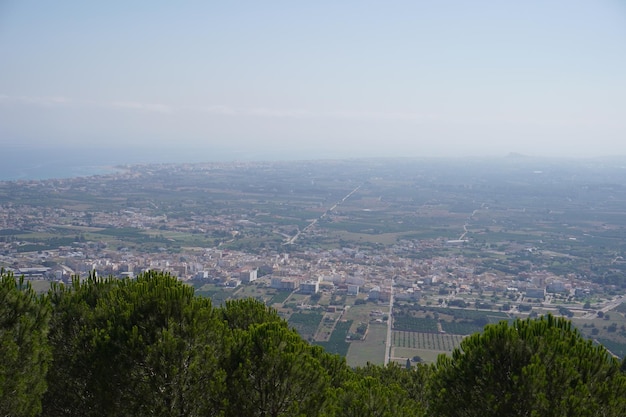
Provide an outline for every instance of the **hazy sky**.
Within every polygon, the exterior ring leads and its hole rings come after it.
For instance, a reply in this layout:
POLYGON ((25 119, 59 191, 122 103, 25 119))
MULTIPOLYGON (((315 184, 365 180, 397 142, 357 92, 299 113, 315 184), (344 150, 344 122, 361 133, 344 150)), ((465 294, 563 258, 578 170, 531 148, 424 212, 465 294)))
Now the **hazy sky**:
POLYGON ((463 1, 322 1, 60 1, 0 0, 0 145, 5 146, 32 146, 149 147, 194 152, 225 148, 294 157, 499 155, 515 152, 538 155, 588 156, 626 153, 626 2, 621 0, 463 1))

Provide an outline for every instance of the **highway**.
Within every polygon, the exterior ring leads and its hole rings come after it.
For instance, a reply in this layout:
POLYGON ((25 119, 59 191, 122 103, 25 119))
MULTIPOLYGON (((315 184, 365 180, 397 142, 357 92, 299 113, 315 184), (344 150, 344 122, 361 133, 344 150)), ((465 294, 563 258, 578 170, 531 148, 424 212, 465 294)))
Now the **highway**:
POLYGON ((608 302, 602 307, 596 311, 587 312, 582 318, 585 319, 593 319, 597 317, 597 312, 601 311, 605 313, 616 308, 626 300, 626 296, 622 295, 622 296, 617 297, 613 300, 608 302))
POLYGON ((387 335, 386 339, 385 352, 384 365, 387 365, 392 357, 392 339, 393 315, 394 291, 394 282, 392 277, 391 282, 390 296, 389 307, 389 311, 387 323, 388 328, 387 329, 387 335))
POLYGON ((298 230, 296 234, 288 239, 283 245, 290 245, 294 243, 300 236, 300 235, 304 233, 310 229, 321 219, 322 219, 336 209, 337 206, 344 202, 351 196, 361 188, 361 185, 359 185, 349 193, 322 214, 319 218, 315 219, 305 227, 302 230, 298 230))

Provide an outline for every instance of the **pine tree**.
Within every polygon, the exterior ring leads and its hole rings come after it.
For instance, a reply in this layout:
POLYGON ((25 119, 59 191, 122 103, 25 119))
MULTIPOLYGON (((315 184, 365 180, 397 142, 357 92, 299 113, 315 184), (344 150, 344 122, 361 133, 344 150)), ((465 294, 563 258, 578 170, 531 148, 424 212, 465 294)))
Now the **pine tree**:
POLYGON ((540 416, 544 417, 587 416, 626 416, 626 378, 619 371, 620 364, 601 346, 594 346, 590 340, 585 340, 567 319, 546 316, 539 319, 516 320, 511 326, 505 321, 485 327, 484 332, 467 337, 450 357, 440 355, 432 381, 431 411, 434 415, 447 416, 540 416))
POLYGON ((312 347, 294 331, 287 328, 283 322, 270 321, 260 324, 251 325, 246 331, 236 331, 235 342, 229 361, 227 389, 230 406, 227 410, 226 416, 249 416, 268 417, 291 416, 317 416, 322 408, 329 385, 329 376, 313 352, 312 347))
POLYGON ((50 307, 46 299, 36 294, 29 283, 25 281, 24 277, 16 278, 13 273, 2 270, 0 274, 0 415, 5 416, 28 417, 38 415, 41 410, 41 398, 46 389, 45 377, 51 358, 47 338, 50 307))
POLYGON ((226 349, 226 328, 217 316, 208 299, 195 297, 193 289, 167 274, 150 272, 139 276, 136 280, 90 277, 84 282, 74 281, 71 287, 56 286, 51 292, 50 297, 55 307, 51 337, 56 363, 48 378, 52 388, 46 396, 44 410, 47 416, 101 416, 105 415, 166 416, 218 415, 221 408, 224 373, 218 365, 226 349))

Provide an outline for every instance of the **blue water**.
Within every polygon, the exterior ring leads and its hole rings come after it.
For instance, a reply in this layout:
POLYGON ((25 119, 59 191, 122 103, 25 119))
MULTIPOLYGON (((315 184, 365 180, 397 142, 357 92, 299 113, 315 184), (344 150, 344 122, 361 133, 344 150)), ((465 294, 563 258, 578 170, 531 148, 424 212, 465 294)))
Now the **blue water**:
POLYGON ((231 151, 180 149, 110 148, 106 149, 98 148, 54 147, 32 147, 4 146, 1 151, 2 155, 0 166, 0 181, 56 179, 115 173, 117 167, 124 165, 155 163, 185 163, 223 161, 249 159, 244 155, 231 151))
POLYGON ((116 166, 156 163, 180 163, 281 160, 329 158, 333 155, 307 153, 304 159, 302 153, 291 153, 283 149, 269 148, 252 150, 248 147, 226 147, 218 148, 214 146, 203 148, 167 148, 156 146, 148 148, 117 147, 113 148, 61 147, 0 146, 0 181, 56 179, 116 173, 116 166))

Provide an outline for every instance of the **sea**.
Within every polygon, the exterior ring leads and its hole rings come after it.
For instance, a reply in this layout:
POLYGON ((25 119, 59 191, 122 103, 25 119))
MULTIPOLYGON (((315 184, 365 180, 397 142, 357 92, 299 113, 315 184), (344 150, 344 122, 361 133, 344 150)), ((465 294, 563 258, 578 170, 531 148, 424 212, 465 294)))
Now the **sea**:
POLYGON ((275 155, 248 152, 230 149, 183 149, 161 148, 157 146, 150 148, 107 148, 61 147, 4 146, 1 151, 2 155, 0 162, 0 181, 33 180, 58 179, 110 174, 114 173, 124 166, 142 164, 216 162, 263 160, 275 155))
POLYGON ((274 161, 350 158, 357 157, 353 152, 338 152, 334 149, 320 150, 314 148, 296 151, 279 146, 257 148, 245 147, 212 146, 203 148, 181 147, 165 147, 157 145, 149 147, 99 147, 73 146, 21 146, 13 144, 11 145, 0 145, 0 181, 59 179, 111 174, 128 165, 169 163, 184 163, 274 161))

